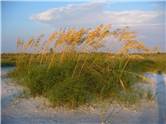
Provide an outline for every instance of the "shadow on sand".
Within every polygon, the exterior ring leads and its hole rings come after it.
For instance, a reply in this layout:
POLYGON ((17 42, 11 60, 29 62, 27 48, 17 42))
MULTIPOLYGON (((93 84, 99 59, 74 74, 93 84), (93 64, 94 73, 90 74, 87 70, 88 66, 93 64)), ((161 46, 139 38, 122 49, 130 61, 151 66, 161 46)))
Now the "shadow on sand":
POLYGON ((158 124, 166 124, 166 83, 164 79, 164 77, 160 71, 159 71, 156 77, 156 82, 157 80, 156 87, 156 97, 158 108, 158 124))
POLYGON ((166 124, 166 79, 163 78, 166 76, 159 71, 158 73, 151 75, 153 77, 149 77, 153 79, 154 79, 155 83, 155 95, 156 93, 155 97, 156 103, 157 104, 156 108, 152 109, 148 106, 145 106, 145 107, 139 118, 138 124, 166 124))

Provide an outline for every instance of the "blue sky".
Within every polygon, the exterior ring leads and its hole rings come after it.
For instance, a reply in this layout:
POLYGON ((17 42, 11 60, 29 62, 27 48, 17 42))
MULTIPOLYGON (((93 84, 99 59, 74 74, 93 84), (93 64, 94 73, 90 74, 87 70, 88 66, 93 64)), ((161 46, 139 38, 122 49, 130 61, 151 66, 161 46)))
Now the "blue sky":
POLYGON ((2 9, 2 52, 16 52, 16 38, 20 37, 26 40, 30 37, 35 36, 42 34, 48 34, 53 31, 59 28, 67 26, 76 27, 89 27, 94 26, 98 24, 105 23, 111 23, 116 27, 120 27, 124 25, 128 25, 132 27, 138 34, 142 40, 144 40, 147 45, 155 46, 156 45, 160 46, 163 50, 165 49, 164 28, 164 12, 165 14, 164 6, 164 2, 118 2, 112 1, 114 2, 107 2, 109 1, 99 3, 86 1, 76 2, 33 2, 31 1, 27 2, 23 2, 19 1, 15 2, 3 1, 1 5, 2 9))
POLYGON ((26 39, 32 36, 35 36, 40 34, 43 33, 51 32, 53 30, 52 27, 46 24, 38 23, 31 20, 30 21, 30 16, 32 16, 32 14, 49 9, 55 7, 59 7, 64 5, 68 3, 52 2, 2 2, 2 52, 4 51, 11 52, 16 50, 16 41, 17 37, 22 37, 20 38, 26 39))

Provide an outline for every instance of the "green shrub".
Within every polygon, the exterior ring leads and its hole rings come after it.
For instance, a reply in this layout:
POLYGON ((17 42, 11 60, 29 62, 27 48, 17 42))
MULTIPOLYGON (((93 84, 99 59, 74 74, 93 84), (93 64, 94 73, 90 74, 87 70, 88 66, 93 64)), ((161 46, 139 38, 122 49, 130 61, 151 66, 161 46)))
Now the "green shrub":
POLYGON ((113 60, 104 62, 103 62, 97 55, 93 56, 96 60, 94 64, 92 63, 94 59, 88 58, 87 62, 81 60, 79 61, 69 58, 62 63, 60 61, 56 61, 56 63, 48 69, 48 64, 34 64, 28 65, 24 64, 24 67, 20 68, 16 68, 14 72, 16 77, 21 80, 22 85, 28 87, 30 91, 33 96, 40 95, 47 97, 53 105, 66 105, 72 107, 76 107, 82 104, 89 103, 94 101, 98 99, 102 100, 103 99, 112 99, 116 101, 127 103, 134 103, 140 97, 135 97, 136 92, 131 89, 135 82, 139 79, 135 73, 131 73, 134 69, 131 65, 127 68, 123 69, 125 61, 125 59, 123 58, 117 60, 113 60), (75 73, 73 76, 73 71, 76 67, 75 73), (80 69, 85 62, 85 66, 81 69, 80 69), (133 91, 135 93, 133 96, 133 91))

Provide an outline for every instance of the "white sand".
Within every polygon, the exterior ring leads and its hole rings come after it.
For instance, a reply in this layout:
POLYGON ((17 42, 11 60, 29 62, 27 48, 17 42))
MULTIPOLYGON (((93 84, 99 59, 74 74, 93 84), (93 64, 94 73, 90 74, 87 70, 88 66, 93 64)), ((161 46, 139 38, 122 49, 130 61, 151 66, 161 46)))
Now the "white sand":
MULTIPOLYGON (((13 83, 13 81, 5 76, 4 75, 11 69, 6 69, 2 68, 2 73, 0 74, 3 74, 1 83, 2 91, 2 124, 101 124, 100 117, 100 111, 91 107, 87 107, 85 108, 83 107, 76 110, 67 110, 63 108, 53 108, 49 107, 49 103, 43 98, 21 98, 19 97, 22 91, 23 91, 21 87, 13 83)), ((163 76, 152 74, 147 74, 147 76, 151 77, 154 83, 151 85, 156 95, 156 99, 155 102, 142 103, 136 110, 134 109, 121 108, 117 106, 118 107, 112 107, 116 110, 113 110, 110 106, 110 110, 108 110, 108 114, 106 114, 107 120, 111 118, 112 124, 166 124, 166 97, 166 84, 163 83, 165 82, 166 83, 166 75, 161 75, 163 76), (110 116, 108 116, 110 111, 114 113, 110 116), (162 78, 164 77, 165 79, 162 78)))

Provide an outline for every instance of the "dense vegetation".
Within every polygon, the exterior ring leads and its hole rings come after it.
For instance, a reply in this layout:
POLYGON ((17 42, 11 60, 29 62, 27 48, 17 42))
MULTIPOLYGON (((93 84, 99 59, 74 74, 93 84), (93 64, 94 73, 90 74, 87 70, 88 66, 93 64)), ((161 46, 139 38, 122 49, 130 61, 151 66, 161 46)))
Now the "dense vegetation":
MULTIPOLYGON (((134 67, 140 69, 141 72, 156 72, 160 70, 161 71, 165 73, 166 73, 166 53, 150 53, 148 54, 141 54, 141 55, 144 59, 132 61, 132 62, 130 61, 132 67, 134 67)), ((1 54, 1 67, 12 66, 16 66, 16 60, 18 56, 21 56, 21 54, 15 53, 5 53, 1 54)), ((36 54, 25 54, 25 56, 34 56, 34 58, 40 55, 36 54)), ((104 54, 106 55, 107 53, 103 53, 104 56, 104 54)), ((132 54, 135 55, 140 55, 138 54, 132 54)), ((95 53, 96 55, 98 54, 96 53, 95 53)), ((58 53, 57 56, 59 56, 58 53)), ((113 57, 113 54, 112 55, 113 57)))
POLYGON ((1 67, 6 66, 15 66, 16 64, 16 59, 18 54, 13 54, 15 53, 11 54, 13 53, 5 53, 1 54, 1 67))
POLYGON ((52 33, 47 41, 41 42, 41 37, 36 39, 32 38, 27 42, 23 42, 22 40, 18 39, 18 46, 21 50, 25 52, 30 49, 33 51, 37 50, 38 54, 17 54, 15 64, 16 62, 16 68, 11 75, 17 79, 21 85, 28 87, 34 97, 35 96, 40 95, 46 97, 50 100, 53 105, 66 105, 71 107, 75 107, 86 103, 90 103, 99 100, 109 99, 116 102, 122 102, 128 104, 134 104, 138 99, 148 97, 148 92, 141 90, 135 89, 133 87, 138 80, 142 80, 145 78, 142 76, 143 72, 160 70, 165 71, 165 66, 164 62, 166 61, 164 58, 165 54, 158 55, 153 56, 153 54, 130 54, 130 51, 134 49, 136 51, 144 53, 149 51, 143 44, 136 40, 135 33, 130 31, 127 29, 119 29, 114 31, 110 31, 109 26, 100 25, 93 29, 83 29, 77 30, 73 29, 69 29, 57 32, 52 33), (97 51, 101 48, 103 44, 104 40, 112 35, 120 41, 123 45, 115 52, 101 53, 97 51), (60 47, 64 48, 58 53, 55 51, 60 47), (76 50, 79 45, 81 51, 76 50), (162 64, 162 67, 159 65, 162 64))

